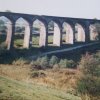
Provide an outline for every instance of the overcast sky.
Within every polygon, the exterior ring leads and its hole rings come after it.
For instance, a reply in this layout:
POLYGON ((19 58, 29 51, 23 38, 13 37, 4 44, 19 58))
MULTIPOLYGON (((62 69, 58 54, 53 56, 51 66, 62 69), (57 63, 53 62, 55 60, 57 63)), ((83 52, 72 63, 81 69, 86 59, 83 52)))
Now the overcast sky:
POLYGON ((86 18, 92 18, 90 19, 96 18, 100 19, 100 0, 0 0, 0 11, 11 10, 12 12, 23 13, 32 14, 45 15, 58 16, 69 17, 86 18))

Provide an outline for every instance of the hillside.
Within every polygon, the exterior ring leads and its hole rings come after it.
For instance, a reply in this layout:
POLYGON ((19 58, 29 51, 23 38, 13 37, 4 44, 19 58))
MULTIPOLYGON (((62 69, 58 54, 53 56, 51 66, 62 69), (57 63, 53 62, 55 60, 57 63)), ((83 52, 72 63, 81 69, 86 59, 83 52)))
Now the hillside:
POLYGON ((37 85, 36 84, 32 85, 32 84, 19 81, 14 80, 6 77, 0 76, 0 100, 34 100, 32 99, 37 100, 82 100, 78 97, 73 95, 67 93, 67 94, 59 90, 56 90, 48 87, 37 85))

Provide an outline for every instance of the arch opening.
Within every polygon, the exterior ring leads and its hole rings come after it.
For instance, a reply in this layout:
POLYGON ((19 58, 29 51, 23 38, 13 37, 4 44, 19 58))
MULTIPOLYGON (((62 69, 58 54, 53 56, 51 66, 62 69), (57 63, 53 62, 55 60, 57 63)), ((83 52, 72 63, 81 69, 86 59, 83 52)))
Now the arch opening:
POLYGON ((94 23, 96 24, 92 24, 89 26, 90 34, 90 41, 98 41, 100 38, 100 24, 98 23, 94 23))
POLYGON ((14 39, 15 37, 14 42, 15 49, 16 48, 29 48, 30 38, 30 27, 28 22, 23 18, 19 18, 16 20, 15 27, 15 34, 14 39))
POLYGON ((8 49, 9 50, 11 45, 12 31, 12 21, 11 23, 10 19, 6 18, 8 17, 2 16, 0 18, 0 47, 3 48, 8 49))
POLYGON ((33 26, 32 37, 32 44, 36 47, 45 47, 47 45, 46 41, 47 37, 46 39, 47 34, 47 30, 44 22, 43 22, 38 19, 37 19, 33 22, 33 26))
POLYGON ((76 22, 75 29, 76 33, 75 34, 75 41, 78 42, 85 42, 85 31, 82 25, 77 23, 76 22))
POLYGON ((73 38, 73 30, 71 26, 71 25, 66 22, 64 22, 63 25, 63 39, 62 40, 67 44, 73 44, 74 43, 73 38))
POLYGON ((55 46, 60 46, 61 44, 61 29, 59 25, 57 25, 59 24, 53 21, 50 21, 48 25, 48 41, 49 45, 53 45, 52 44, 55 46))

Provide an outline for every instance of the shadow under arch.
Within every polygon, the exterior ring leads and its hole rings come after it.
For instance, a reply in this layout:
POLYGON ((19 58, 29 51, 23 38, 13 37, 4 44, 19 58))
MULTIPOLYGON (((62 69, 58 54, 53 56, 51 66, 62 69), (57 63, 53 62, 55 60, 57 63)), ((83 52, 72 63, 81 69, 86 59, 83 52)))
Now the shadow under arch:
POLYGON ((63 30, 65 33, 65 40, 66 44, 73 44, 74 42, 74 33, 73 35, 74 32, 72 27, 71 24, 70 24, 67 22, 63 22, 63 24, 62 25, 64 30, 63 30))
POLYGON ((90 33, 90 41, 95 41, 99 40, 100 36, 99 34, 100 32, 100 23, 92 23, 92 25, 91 23, 89 27, 90 33))
POLYGON ((19 45, 19 47, 23 47, 23 48, 29 48, 29 45, 30 45, 30 25, 29 22, 25 19, 23 17, 18 18, 15 23, 15 35, 16 36, 15 39, 18 39, 18 41, 14 44, 19 45), (17 42, 19 41, 19 43, 17 44, 17 42), (19 39, 21 39, 19 40, 19 39), (20 43, 20 42, 22 42, 20 43))
POLYGON ((62 29, 61 31, 61 26, 58 22, 54 20, 50 20, 48 23, 48 33, 53 35, 52 41, 54 46, 61 46, 62 38, 62 34, 61 33, 62 29), (50 31, 51 31, 51 32, 50 33, 50 31))
POLYGON ((1 28, 0 33, 0 43, 2 46, 3 47, 4 46, 7 50, 10 50, 11 46, 12 32, 12 22, 8 17, 4 16, 0 16, 0 30, 1 28), (3 42, 3 45, 2 44, 3 42))
POLYGON ((75 41, 78 42, 85 42, 85 31, 84 26, 79 23, 76 23, 75 26, 75 41))

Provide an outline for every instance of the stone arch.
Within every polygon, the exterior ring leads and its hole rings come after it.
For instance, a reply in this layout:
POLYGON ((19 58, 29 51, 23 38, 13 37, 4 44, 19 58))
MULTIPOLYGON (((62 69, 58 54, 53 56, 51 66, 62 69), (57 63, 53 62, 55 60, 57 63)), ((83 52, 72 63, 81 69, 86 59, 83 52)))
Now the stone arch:
POLYGON ((37 18, 33 21, 33 26, 36 25, 37 25, 37 26, 39 30, 39 46, 41 47, 45 47, 47 44, 47 30, 45 22, 37 18))
MULTIPOLYGON (((12 32, 12 23, 10 19, 8 17, 4 16, 0 16, 0 21, 1 19, 4 23, 4 25, 6 29, 5 32, 7 33, 4 33, 5 38, 4 42, 5 40, 5 45, 6 45, 8 50, 9 50, 11 46, 12 32)), ((1 34, 2 36, 2 33, 1 34)))
POLYGON ((85 32, 84 28, 81 24, 77 23, 75 25, 75 32, 76 30, 75 37, 75 41, 78 42, 85 42, 85 32))
POLYGON ((23 47, 25 48, 29 48, 30 42, 30 25, 28 21, 21 17, 17 19, 15 23, 15 27, 19 26, 20 27, 24 27, 25 28, 24 32, 24 36, 23 47))
MULTIPOLYGON (((97 28, 96 30, 96 25, 99 25, 100 25, 100 24, 94 23, 96 24, 90 24, 89 28, 90 32, 90 40, 92 41, 99 40, 99 36, 98 38, 99 34, 97 28)), ((100 27, 100 26, 99 26, 99 27, 100 27)))
POLYGON ((73 33, 73 29, 71 25, 69 23, 65 22, 64 21, 63 26, 66 34, 65 38, 65 42, 68 44, 73 44, 74 43, 74 39, 72 38, 74 38, 73 33))
POLYGON ((61 27, 60 26, 56 21, 53 20, 49 21, 48 25, 48 27, 50 23, 53 23, 53 45, 60 46, 61 44, 61 37, 62 39, 61 34, 61 27))

